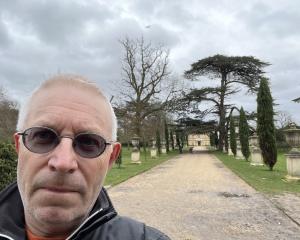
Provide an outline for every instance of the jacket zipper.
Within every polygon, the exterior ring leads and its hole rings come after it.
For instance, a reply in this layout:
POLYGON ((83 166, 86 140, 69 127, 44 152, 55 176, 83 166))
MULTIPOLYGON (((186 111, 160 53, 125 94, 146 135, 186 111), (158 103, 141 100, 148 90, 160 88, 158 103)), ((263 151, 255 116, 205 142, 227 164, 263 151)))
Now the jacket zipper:
POLYGON ((66 240, 71 240, 74 235, 80 231, 83 226, 84 226, 87 221, 89 221, 90 217, 91 218, 102 211, 103 211, 103 208, 100 209, 87 218, 78 228, 74 230, 72 234, 67 237, 66 240))
POLYGON ((0 237, 3 237, 10 240, 14 240, 14 239, 4 234, 1 234, 0 232, 0 237))

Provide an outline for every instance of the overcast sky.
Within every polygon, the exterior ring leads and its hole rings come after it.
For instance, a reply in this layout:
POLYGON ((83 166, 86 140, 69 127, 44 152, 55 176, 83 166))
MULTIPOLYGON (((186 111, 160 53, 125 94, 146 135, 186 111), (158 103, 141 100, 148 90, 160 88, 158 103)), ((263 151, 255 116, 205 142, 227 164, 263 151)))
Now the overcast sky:
MULTIPOLYGON (((266 76, 271 79, 271 91, 278 105, 275 110, 288 112, 296 122, 300 125, 300 104, 290 101, 300 96, 300 1, 292 0, 266 0, 262 1, 218 0, 193 1, 171 0, 124 0, 102 1, 91 0, 87 1, 65 0, 1 0, 0 5, 0 85, 4 86, 10 96, 20 101, 42 81, 55 73, 74 73, 83 75, 95 81, 110 95, 114 94, 115 84, 121 77, 121 66, 122 52, 118 40, 128 36, 134 38, 142 36, 154 43, 161 43, 171 50, 170 56, 171 66, 174 73, 181 77, 184 71, 190 68, 190 64, 200 59, 217 54, 234 55, 252 55, 273 65, 266 68, 266 76)), ((255 96, 250 96, 241 91, 239 95, 231 100, 249 111, 256 110, 256 103, 255 96)))

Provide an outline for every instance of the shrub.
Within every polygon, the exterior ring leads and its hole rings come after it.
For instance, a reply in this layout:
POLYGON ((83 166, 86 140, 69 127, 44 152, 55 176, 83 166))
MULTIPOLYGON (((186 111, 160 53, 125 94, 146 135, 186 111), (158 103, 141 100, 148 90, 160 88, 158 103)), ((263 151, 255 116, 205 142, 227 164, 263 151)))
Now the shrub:
POLYGON ((0 182, 0 190, 4 189, 7 185, 15 181, 16 179, 17 159, 17 155, 16 153, 13 145, 8 143, 0 143, 0 177, 1 175, 0 182))

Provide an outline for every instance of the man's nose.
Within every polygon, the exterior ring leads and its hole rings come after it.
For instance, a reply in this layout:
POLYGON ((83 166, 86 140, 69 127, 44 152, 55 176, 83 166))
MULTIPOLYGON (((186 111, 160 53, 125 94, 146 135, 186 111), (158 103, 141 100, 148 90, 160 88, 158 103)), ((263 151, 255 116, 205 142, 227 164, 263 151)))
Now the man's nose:
POLYGON ((73 144, 73 140, 69 138, 61 138, 61 140, 59 144, 53 151, 50 156, 50 158, 48 162, 48 165, 52 171, 57 171, 67 173, 71 173, 75 171, 78 167, 77 158, 76 154, 73 149, 72 142, 73 144))

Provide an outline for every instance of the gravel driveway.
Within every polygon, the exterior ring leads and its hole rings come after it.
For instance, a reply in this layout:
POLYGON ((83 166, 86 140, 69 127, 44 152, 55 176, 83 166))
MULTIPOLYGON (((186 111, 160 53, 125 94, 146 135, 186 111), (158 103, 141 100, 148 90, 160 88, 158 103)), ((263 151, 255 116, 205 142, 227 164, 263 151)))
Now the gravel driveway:
POLYGON ((109 189, 109 194, 119 214, 126 215, 144 222, 159 229, 169 235, 171 239, 194 240, 208 239, 213 240, 241 239, 246 240, 275 240, 291 240, 300 239, 300 227, 296 220, 300 212, 299 205, 287 206, 294 214, 295 218, 290 218, 280 208, 280 203, 289 204, 297 200, 300 205, 300 197, 295 195, 288 196, 293 199, 289 202, 285 196, 274 197, 272 201, 256 191, 224 166, 221 162, 212 155, 205 153, 184 154, 171 159, 147 172, 132 178, 127 181, 109 189))

